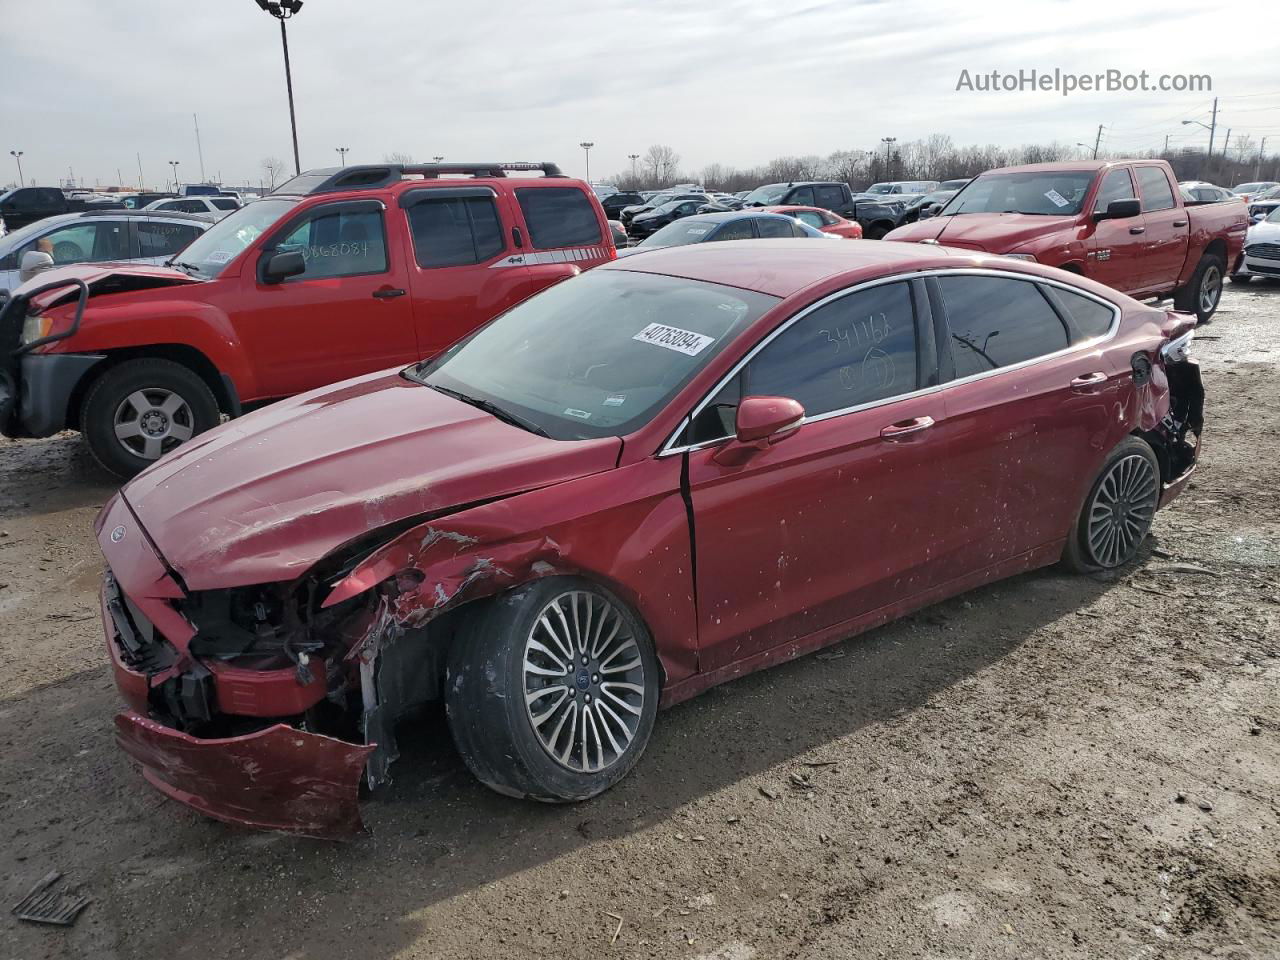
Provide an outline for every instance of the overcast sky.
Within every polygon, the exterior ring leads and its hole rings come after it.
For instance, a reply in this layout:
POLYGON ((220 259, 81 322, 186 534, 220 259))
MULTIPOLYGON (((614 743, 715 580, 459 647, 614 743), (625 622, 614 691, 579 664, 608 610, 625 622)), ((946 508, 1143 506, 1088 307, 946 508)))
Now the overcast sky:
MULTIPOLYGON (((621 170, 651 143, 670 144, 690 171, 714 161, 746 167, 777 157, 876 147, 885 135, 907 140, 944 132, 960 143, 1092 142, 1098 124, 1105 124, 1103 148, 1124 151, 1207 140, 1207 132, 1180 119, 1208 120, 1211 98, 1221 96, 1219 144, 1228 127, 1280 148, 1280 90, 1275 33, 1260 10, 1196 2, 1025 0, 914 2, 879 0, 493 0, 465 3, 376 0, 310 0, 289 26, 302 168, 335 165, 339 146, 351 147, 347 162, 376 162, 392 151, 462 160, 552 160, 581 176, 583 140, 593 140, 592 179, 621 170), (959 73, 1055 69, 1080 73, 1116 70, 1212 75, 1209 93, 957 93, 959 73)), ((0 0, 0 32, 6 39, 0 75, 0 183, 17 178, 8 150, 21 150, 26 180, 52 185, 73 170, 87 185, 138 181, 137 153, 148 185, 162 184, 176 159, 184 182, 201 179, 192 115, 198 113, 206 176, 231 184, 258 183, 266 155, 292 163, 278 24, 249 0, 55 0, 0 0)))

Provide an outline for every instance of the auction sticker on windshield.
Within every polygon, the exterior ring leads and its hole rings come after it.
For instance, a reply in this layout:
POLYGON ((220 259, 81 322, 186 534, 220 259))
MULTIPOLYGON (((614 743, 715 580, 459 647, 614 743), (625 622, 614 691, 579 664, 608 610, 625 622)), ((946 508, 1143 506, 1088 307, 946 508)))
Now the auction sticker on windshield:
POLYGON ((632 339, 670 349, 694 357, 715 341, 713 337, 657 323, 652 323, 635 335, 632 339))
POLYGON ((1043 195, 1058 207, 1064 207, 1069 205, 1069 201, 1064 198, 1056 189, 1051 189, 1043 195))

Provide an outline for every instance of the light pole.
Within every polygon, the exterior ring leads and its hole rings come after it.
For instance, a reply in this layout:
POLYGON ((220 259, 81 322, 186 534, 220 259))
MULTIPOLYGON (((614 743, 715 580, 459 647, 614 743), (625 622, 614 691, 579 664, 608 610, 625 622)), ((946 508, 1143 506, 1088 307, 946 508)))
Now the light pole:
POLYGON ((300 175, 300 163, 296 127, 296 118, 292 87, 290 62, 288 50, 286 25, 285 21, 299 12, 303 4, 302 0, 255 0, 260 8, 280 21, 280 25, 285 67, 295 165, 295 173, 300 175))
POLYGON ((444 160, 444 155, 433 155, 433 160, 435 163, 439 163, 444 160))
POLYGON ((174 192, 177 193, 179 184, 178 181, 178 171, 179 161, 169 161, 173 172, 173 176, 174 192))
POLYGON ((19 175, 18 186, 20 187, 24 186, 23 172, 21 166, 21 157, 24 153, 24 151, 19 151, 11 150, 10 153, 15 159, 17 164, 19 175))
POLYGON ((342 147, 338 147, 334 149, 340 154, 340 165, 345 166, 345 156, 350 148, 342 147))
POLYGON ((640 155, 634 153, 627 156, 631 160, 633 169, 633 179, 638 182, 638 176, 637 163, 640 155))
POLYGON ((585 178, 588 185, 590 185, 589 160, 589 151, 594 146, 594 142, 583 141, 578 145, 583 148, 586 160, 586 176, 585 178))
POLYGON ((890 163, 890 153, 892 145, 896 141, 896 137, 886 137, 881 139, 886 145, 886 177, 891 176, 890 163))

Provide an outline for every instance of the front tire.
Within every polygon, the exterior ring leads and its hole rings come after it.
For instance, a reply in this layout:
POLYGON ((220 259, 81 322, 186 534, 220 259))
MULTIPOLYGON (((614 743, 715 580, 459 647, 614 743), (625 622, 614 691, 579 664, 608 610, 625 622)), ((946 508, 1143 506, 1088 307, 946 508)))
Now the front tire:
POLYGON ((1190 313, 1195 313, 1200 324, 1208 322, 1219 306, 1222 293, 1225 263, 1218 255, 1206 254, 1201 259, 1192 278, 1187 285, 1174 292, 1174 305, 1177 310, 1190 313))
POLYGON ((81 409, 80 425, 92 456, 109 472, 125 478, 133 476, 193 436, 211 428, 219 423, 220 411, 212 391, 199 375, 180 363, 158 358, 142 358, 125 362, 106 370, 87 391, 81 409))
POLYGON ((536 580, 488 602, 466 620, 450 650, 445 697, 450 729, 463 760, 479 780, 499 793, 549 802, 586 800, 615 785, 636 764, 653 729, 660 689, 658 661, 647 629, 619 598, 596 584, 574 576, 536 580))
POLYGON ((1106 459, 1086 498, 1066 543, 1062 559, 1067 568, 1078 573, 1090 573, 1121 567, 1134 559, 1151 526, 1158 504, 1161 488, 1159 463, 1153 450, 1144 440, 1130 436, 1118 445, 1106 459))

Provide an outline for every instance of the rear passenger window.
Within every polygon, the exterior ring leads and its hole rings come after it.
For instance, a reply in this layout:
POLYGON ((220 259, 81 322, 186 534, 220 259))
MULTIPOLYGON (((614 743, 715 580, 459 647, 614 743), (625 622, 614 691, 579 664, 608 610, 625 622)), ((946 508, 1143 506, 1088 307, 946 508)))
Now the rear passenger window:
POLYGON ((917 388, 917 341, 911 296, 906 283, 892 283, 857 292, 828 303, 795 322, 767 346, 745 367, 745 396, 784 396, 800 401, 809 417, 910 393, 917 388))
POLYGON ((475 264, 490 260, 506 248, 494 199, 490 197, 426 199, 409 208, 408 217, 417 263, 424 268, 433 268, 475 264))
POLYGON ((801 206, 814 206, 814 193, 812 187, 803 187, 794 190, 787 201, 788 205, 801 206))
POLYGON ((711 236, 707 239, 713 241, 721 241, 750 239, 754 236, 750 218, 742 218, 725 224, 711 236))
POLYGON ((1153 211, 1173 208, 1175 204, 1174 196, 1167 177, 1161 168, 1154 167, 1136 167, 1136 173, 1145 211, 1153 211))
POLYGON ((1065 313, 1069 316, 1079 335, 1079 342, 1091 340, 1104 335, 1110 330, 1115 314, 1114 309, 1104 305, 1095 300, 1059 287, 1049 287, 1048 291, 1051 297, 1055 299, 1065 313))
POLYGON ((594 207, 584 192, 576 188, 566 187, 533 187, 519 189, 515 191, 527 225, 533 246, 542 249, 598 244, 601 240, 600 226, 594 207))
POLYGON ((1067 330, 1036 285, 1028 281, 980 276, 943 276, 937 281, 943 297, 950 333, 950 343, 957 379, 1012 365, 1064 349, 1068 346, 1067 330))
POLYGON ((137 233, 139 244, 139 256, 143 258, 151 258, 167 256, 177 253, 198 236, 201 231, 193 225, 167 221, 138 221, 137 226, 137 233))
POLYGON ((843 193, 838 186, 814 186, 815 200, 815 205, 828 209, 833 209, 843 203, 843 193))
POLYGON ((380 273, 387 269, 387 261, 382 216, 381 212, 349 211, 323 213, 299 225, 282 241, 276 245, 276 252, 298 251, 302 254, 306 265, 305 272, 295 279, 306 280, 380 273))
POLYGON ((760 238, 790 238, 795 236, 792 222, 788 219, 780 218, 762 218, 757 219, 757 226, 760 238))

